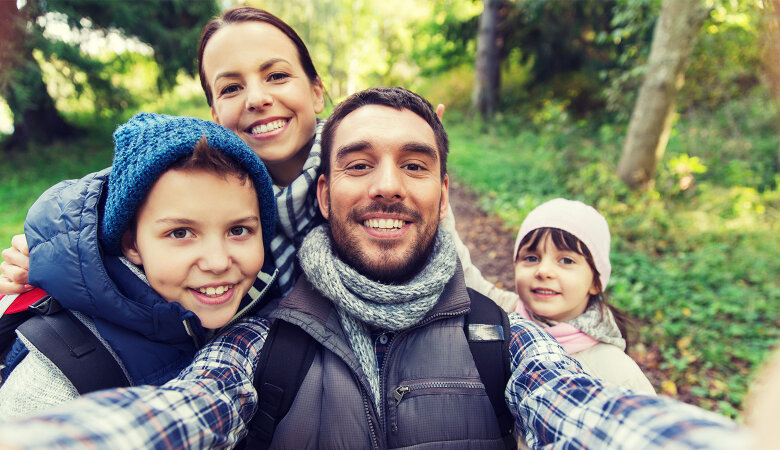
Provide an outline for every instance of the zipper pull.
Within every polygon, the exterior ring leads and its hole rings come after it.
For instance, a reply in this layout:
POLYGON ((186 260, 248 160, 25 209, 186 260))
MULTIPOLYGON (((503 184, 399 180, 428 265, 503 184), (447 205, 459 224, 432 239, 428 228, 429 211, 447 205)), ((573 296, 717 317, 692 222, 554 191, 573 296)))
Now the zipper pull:
POLYGON ((394 390, 394 397, 396 401, 396 406, 398 406, 405 395, 410 391, 410 387, 402 385, 398 387, 398 388, 394 390))

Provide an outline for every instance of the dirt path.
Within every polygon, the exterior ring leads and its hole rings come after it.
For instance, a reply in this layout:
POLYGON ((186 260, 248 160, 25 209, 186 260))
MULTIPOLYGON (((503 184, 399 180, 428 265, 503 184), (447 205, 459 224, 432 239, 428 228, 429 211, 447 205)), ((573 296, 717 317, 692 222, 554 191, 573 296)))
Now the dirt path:
POLYGON ((494 216, 489 216, 477 206, 477 196, 462 185, 451 182, 450 187, 450 203, 456 219, 456 228, 460 237, 469 249, 473 264, 480 269, 484 277, 489 281, 504 289, 513 290, 513 267, 511 255, 515 237, 514 232, 505 229, 501 220, 494 216))

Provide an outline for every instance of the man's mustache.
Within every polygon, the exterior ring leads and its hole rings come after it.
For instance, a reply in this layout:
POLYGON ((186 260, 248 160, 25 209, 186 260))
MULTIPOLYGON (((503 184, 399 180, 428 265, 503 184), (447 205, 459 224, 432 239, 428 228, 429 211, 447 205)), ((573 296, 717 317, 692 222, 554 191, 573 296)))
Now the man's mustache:
POLYGON ((357 222, 357 218, 374 213, 395 214, 401 215, 412 220, 413 221, 418 222, 422 220, 421 214, 417 211, 410 208, 400 203, 395 203, 389 204, 379 201, 373 201, 372 203, 352 210, 349 217, 357 222))

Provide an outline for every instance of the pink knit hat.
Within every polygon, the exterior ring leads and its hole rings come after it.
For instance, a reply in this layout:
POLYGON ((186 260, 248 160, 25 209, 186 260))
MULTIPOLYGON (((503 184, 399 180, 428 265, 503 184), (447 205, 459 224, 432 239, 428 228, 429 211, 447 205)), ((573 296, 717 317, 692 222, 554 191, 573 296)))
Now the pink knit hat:
POLYGON ((530 212, 523 222, 518 233, 513 254, 513 259, 517 259, 520 243, 526 235, 536 229, 543 228, 555 228, 563 230, 575 236, 586 246, 592 255, 597 269, 600 275, 602 290, 605 290, 611 274, 611 265, 609 260, 610 248, 610 234, 608 225, 604 217, 592 207, 578 201, 556 198, 540 205, 530 212))

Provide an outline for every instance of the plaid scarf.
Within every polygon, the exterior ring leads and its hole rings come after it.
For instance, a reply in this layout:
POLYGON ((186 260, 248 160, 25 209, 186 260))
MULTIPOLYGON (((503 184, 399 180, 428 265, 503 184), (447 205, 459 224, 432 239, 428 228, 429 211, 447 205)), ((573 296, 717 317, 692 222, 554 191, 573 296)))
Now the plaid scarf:
POLYGON ((276 267, 279 271, 278 284, 282 295, 286 295, 293 287, 296 280, 301 273, 295 255, 304 238, 309 231, 324 221, 319 210, 316 194, 316 189, 321 163, 321 133, 325 120, 317 119, 314 140, 307 159, 304 164, 301 174, 291 183, 285 187, 273 186, 278 212, 276 235, 271 242, 270 248, 276 267))

